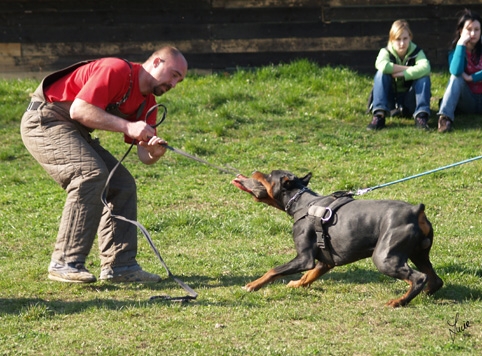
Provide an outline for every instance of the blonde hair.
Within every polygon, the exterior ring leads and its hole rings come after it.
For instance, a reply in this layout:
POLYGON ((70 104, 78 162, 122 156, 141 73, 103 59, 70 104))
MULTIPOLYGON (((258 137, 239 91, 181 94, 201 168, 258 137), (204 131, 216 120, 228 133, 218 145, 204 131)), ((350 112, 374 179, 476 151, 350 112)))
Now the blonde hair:
POLYGON ((396 20, 392 25, 389 33, 389 37, 388 44, 393 41, 400 37, 400 36, 405 29, 407 31, 409 35, 411 40, 413 39, 413 35, 408 23, 406 20, 400 19, 401 20, 396 20))

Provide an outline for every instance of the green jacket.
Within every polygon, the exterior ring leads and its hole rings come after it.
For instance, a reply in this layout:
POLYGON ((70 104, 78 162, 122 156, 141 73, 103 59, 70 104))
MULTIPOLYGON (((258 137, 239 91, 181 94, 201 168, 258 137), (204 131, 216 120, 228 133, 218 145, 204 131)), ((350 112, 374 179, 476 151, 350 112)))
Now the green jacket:
POLYGON ((427 59, 423 50, 419 50, 415 57, 412 55, 417 48, 415 43, 411 42, 405 58, 400 59, 391 44, 380 50, 375 63, 376 69, 383 72, 385 74, 392 74, 393 70, 394 64, 403 65, 408 65, 411 67, 404 71, 404 78, 395 78, 397 88, 397 92, 406 92, 410 86, 405 83, 419 78, 430 75, 431 68, 429 60, 427 59))

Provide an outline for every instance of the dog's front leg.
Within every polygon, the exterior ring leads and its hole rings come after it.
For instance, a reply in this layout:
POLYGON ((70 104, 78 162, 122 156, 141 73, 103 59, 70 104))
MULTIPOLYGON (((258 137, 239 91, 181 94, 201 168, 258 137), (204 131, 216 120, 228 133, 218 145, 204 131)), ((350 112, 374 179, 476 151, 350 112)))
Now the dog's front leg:
POLYGON ((305 287, 309 287, 316 280, 321 276, 326 273, 333 268, 326 264, 322 262, 318 262, 313 269, 309 270, 303 275, 301 279, 297 280, 290 281, 287 286, 292 288, 305 287))
POLYGON ((315 260, 310 251, 297 256, 291 261, 285 264, 272 269, 267 272, 260 278, 248 284, 243 288, 248 291, 255 291, 267 284, 270 283, 283 276, 302 272, 313 268, 315 264, 315 260))
POLYGON ((244 289, 248 291, 255 291, 283 276, 290 275, 306 271, 315 268, 315 258, 317 249, 316 244, 316 233, 311 225, 303 218, 293 225, 293 238, 297 252, 297 256, 289 262, 274 268, 265 273, 262 277, 246 285, 244 289))
POLYGON ((260 278, 254 281, 249 283, 245 286, 242 288, 249 292, 256 291, 258 290, 265 285, 272 282, 282 276, 275 272, 275 269, 272 269, 267 272, 260 278))
POLYGON ((266 284, 273 282, 280 277, 288 275, 305 271, 314 267, 315 263, 315 260, 311 253, 304 253, 306 254, 296 256, 294 259, 289 262, 275 268, 271 269, 267 272, 260 278, 250 283, 247 284, 242 288, 250 292, 256 291, 266 284))

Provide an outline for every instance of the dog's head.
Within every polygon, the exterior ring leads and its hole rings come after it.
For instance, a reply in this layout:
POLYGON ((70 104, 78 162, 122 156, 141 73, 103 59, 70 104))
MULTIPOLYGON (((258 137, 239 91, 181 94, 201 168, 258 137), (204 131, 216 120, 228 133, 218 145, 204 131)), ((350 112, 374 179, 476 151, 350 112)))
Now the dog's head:
POLYGON ((249 193, 254 197, 256 201, 262 202, 284 211, 286 205, 293 195, 301 189, 307 186, 313 174, 309 173, 305 177, 299 178, 297 176, 290 172, 282 170, 275 170, 268 174, 265 174, 258 171, 255 171, 250 178, 240 175, 235 179, 232 182, 236 187, 249 193))

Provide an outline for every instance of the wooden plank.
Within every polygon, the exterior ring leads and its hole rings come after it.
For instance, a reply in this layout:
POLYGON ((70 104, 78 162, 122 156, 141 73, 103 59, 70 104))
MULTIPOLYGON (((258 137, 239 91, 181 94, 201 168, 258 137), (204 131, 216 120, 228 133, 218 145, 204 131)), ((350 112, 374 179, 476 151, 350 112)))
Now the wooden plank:
MULTIPOLYGON (((459 5, 455 6, 445 6, 441 7, 437 6, 421 5, 417 6, 396 6, 361 7, 361 6, 346 8, 341 7, 325 8, 323 10, 322 21, 330 23, 335 22, 343 22, 358 21, 362 20, 371 22, 389 19, 393 20, 403 18, 409 20, 413 20, 420 19, 424 20, 435 19, 456 19, 458 12, 464 9, 464 6, 459 5)), ((482 4, 479 3, 471 8, 477 12, 482 13, 482 4)))
POLYGON ((472 5, 480 5, 480 0, 415 0, 324 0, 323 5, 327 7, 338 7, 361 6, 373 6, 390 5, 394 6, 417 5, 456 5, 465 7, 469 7, 472 5))
POLYGON ((67 0, 2 0, 0 10, 1 13, 9 13, 21 11, 27 13, 40 13, 45 14, 51 12, 57 13, 74 12, 80 13, 84 12, 107 11, 119 11, 128 13, 134 9, 141 9, 146 13, 161 10, 165 11, 175 9, 179 10, 182 9, 186 10, 191 9, 207 9, 211 8, 211 0, 181 0, 182 4, 179 0, 165 0, 161 1, 145 0, 137 0, 133 2, 130 0, 112 0, 108 1, 88 0, 77 1, 67 0))
POLYGON ((272 8, 283 7, 321 7, 324 1, 322 0, 212 0, 210 5, 214 8, 238 9, 243 8, 264 8, 268 7, 272 8))
POLYGON ((16 62, 16 58, 18 58, 22 55, 21 50, 21 44, 19 43, 0 43, 0 65, 3 67, 10 66, 14 66, 16 62))
POLYGON ((163 10, 145 12, 139 9, 133 9, 129 12, 96 10, 95 12, 87 11, 79 13, 74 11, 63 14, 52 12, 40 15, 33 13, 4 14, 0 11, 1 26, 6 30, 21 23, 23 27, 29 26, 39 28, 47 27, 78 26, 82 27, 90 26, 111 27, 136 26, 141 27, 147 24, 178 25, 182 24, 197 25, 228 23, 242 23, 305 22, 319 21, 321 17, 321 8, 298 8, 294 9, 278 8, 265 8, 261 9, 204 9, 167 11, 163 10))
MULTIPOLYGON (((357 36, 349 38, 343 37, 309 38, 250 39, 228 40, 191 40, 173 41, 169 43, 186 53, 246 53, 263 52, 268 53, 274 50, 288 53, 295 52, 337 51, 341 48, 348 51, 378 49, 385 40, 382 36, 357 36)), ((100 43, 70 42, 68 43, 40 43, 24 44, 22 48, 24 57, 36 56, 49 57, 59 57, 66 54, 96 57, 139 52, 144 53, 154 51, 167 43, 165 42, 132 42, 100 43)))

